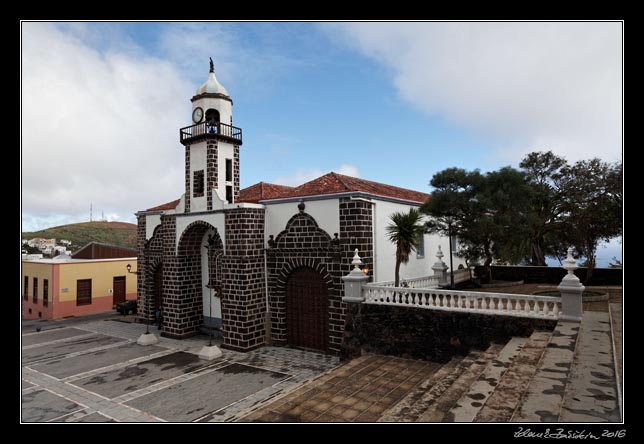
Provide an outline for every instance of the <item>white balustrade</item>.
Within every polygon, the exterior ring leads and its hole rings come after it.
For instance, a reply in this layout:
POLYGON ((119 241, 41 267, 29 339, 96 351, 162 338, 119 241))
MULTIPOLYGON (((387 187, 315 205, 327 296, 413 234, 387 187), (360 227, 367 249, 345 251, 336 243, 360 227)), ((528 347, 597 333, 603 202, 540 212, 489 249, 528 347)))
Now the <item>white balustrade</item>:
POLYGON ((488 314, 543 319, 558 319, 561 307, 561 298, 544 296, 513 294, 475 292, 433 288, 420 288, 400 287, 378 284, 367 284, 362 287, 362 294, 367 304, 398 306, 407 306, 446 311, 488 314))

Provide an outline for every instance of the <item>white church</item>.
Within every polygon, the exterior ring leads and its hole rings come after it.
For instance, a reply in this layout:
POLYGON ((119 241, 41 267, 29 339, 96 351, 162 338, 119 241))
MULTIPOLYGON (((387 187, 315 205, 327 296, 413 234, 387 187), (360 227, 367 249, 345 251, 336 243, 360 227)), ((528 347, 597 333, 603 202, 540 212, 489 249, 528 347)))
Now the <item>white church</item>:
MULTIPOLYGON (((153 321, 156 308, 162 305, 164 313, 163 337, 188 338, 204 328, 215 329, 222 337, 223 347, 240 351, 248 351, 264 345, 268 336, 273 344, 308 348, 334 354, 340 353, 346 306, 342 301, 343 277, 350 271, 354 250, 359 248, 364 270, 374 283, 394 280, 395 246, 387 238, 385 229, 392 213, 420 207, 431 196, 424 193, 331 172, 294 188, 261 182, 241 190, 239 153, 243 142, 242 129, 233 125, 233 102, 228 92, 216 79, 212 59, 207 79, 191 99, 191 124, 180 129, 180 141, 185 151, 185 189, 178 200, 138 212, 138 300, 140 321, 153 321)), ((401 278, 406 279, 431 275, 439 245, 447 249, 448 239, 426 234, 417 253, 413 253, 409 263, 401 267, 401 278)), ((453 257, 454 268, 463 262, 453 257)))

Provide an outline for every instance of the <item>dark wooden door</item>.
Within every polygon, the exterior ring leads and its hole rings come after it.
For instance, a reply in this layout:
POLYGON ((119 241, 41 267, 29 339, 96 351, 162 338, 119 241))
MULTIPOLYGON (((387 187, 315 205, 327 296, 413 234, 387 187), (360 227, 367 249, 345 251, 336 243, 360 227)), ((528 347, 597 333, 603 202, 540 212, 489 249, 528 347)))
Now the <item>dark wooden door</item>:
POLYGON ((113 278, 113 305, 115 305, 125 301, 126 299, 126 276, 118 276, 113 278))
POLYGON ((159 264, 155 271, 154 276, 154 313, 156 313, 157 309, 161 306, 162 302, 162 281, 163 273, 162 264, 159 264))
POLYGON ((326 351, 328 347, 328 298, 327 287, 321 275, 311 268, 298 268, 292 272, 287 282, 286 296, 287 340, 289 344, 294 346, 326 351))

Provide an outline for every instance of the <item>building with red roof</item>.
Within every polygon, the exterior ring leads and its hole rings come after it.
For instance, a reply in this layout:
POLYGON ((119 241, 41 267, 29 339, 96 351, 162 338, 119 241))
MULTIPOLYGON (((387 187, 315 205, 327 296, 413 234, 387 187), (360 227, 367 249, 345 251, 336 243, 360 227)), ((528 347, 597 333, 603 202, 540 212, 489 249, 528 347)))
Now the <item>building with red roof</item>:
MULTIPOLYGON (((212 64, 208 78, 192 98, 192 124, 180 129, 180 142, 185 153, 185 187, 179 199, 138 212, 138 312, 143 321, 153 321, 155 312, 162 306, 164 311, 163 336, 186 339, 204 329, 221 335, 224 347, 240 351, 252 350, 266 344, 268 337, 272 344, 309 348, 335 354, 340 352, 344 327, 346 306, 342 300, 344 276, 352 269, 351 262, 356 247, 364 263, 363 271, 375 282, 394 280, 395 246, 387 239, 386 230, 391 214, 419 207, 431 197, 426 193, 331 172, 295 187, 263 182, 241 189, 239 153, 242 143, 242 129, 232 125, 232 99, 216 78, 212 64)), ((404 279, 431 275, 433 261, 430 257, 446 240, 434 235, 425 235, 420 248, 400 270, 404 279)))

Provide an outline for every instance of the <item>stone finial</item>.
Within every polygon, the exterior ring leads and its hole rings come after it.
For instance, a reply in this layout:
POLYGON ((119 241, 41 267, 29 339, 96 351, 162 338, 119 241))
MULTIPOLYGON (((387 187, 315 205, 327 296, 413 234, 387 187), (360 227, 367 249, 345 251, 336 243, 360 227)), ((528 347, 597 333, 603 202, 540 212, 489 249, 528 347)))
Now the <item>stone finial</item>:
POLYGON ((572 255, 573 249, 573 247, 569 247, 567 251, 567 257, 564 261, 564 265, 561 267, 568 271, 568 275, 573 274, 575 270, 579 268, 576 261, 575 260, 572 255))
POLYGON ((342 277, 344 284, 344 294, 341 301, 348 303, 362 303, 365 299, 362 293, 362 285, 368 281, 369 277, 365 275, 359 267, 363 263, 358 253, 357 247, 354 251, 352 263, 354 267, 348 275, 342 277))
POLYGON ((305 208, 305 204, 304 204, 303 200, 300 200, 300 203, 298 205, 298 210, 301 212, 299 213, 303 213, 305 208))
POLYGON ((573 247, 569 247, 563 267, 567 272, 557 289, 560 291, 562 304, 559 316, 559 320, 572 321, 579 322, 582 318, 583 313, 582 300, 583 292, 585 288, 581 283, 578 277, 573 272, 579 268, 575 260, 572 256, 573 247))
POLYGON ((439 244, 438 248, 438 252, 436 253, 436 257, 437 257, 439 262, 442 262, 442 257, 444 257, 444 255, 441 249, 441 247, 439 244))
POLYGON ((210 62, 210 72, 213 73, 214 73, 214 65, 213 61, 211 57, 209 57, 210 61, 209 64, 210 62))
POLYGON ((357 247, 354 251, 354 255, 351 264, 354 265, 354 271, 356 270, 360 271, 360 270, 359 266, 363 264, 361 258, 358 253, 358 249, 357 247))
POLYGON ((338 233, 334 233, 334 237, 330 242, 331 246, 334 248, 339 248, 340 246, 340 240, 338 236, 338 233))
POLYGON ((269 237, 268 244, 269 248, 275 248, 276 244, 275 240, 273 235, 269 235, 269 237))

